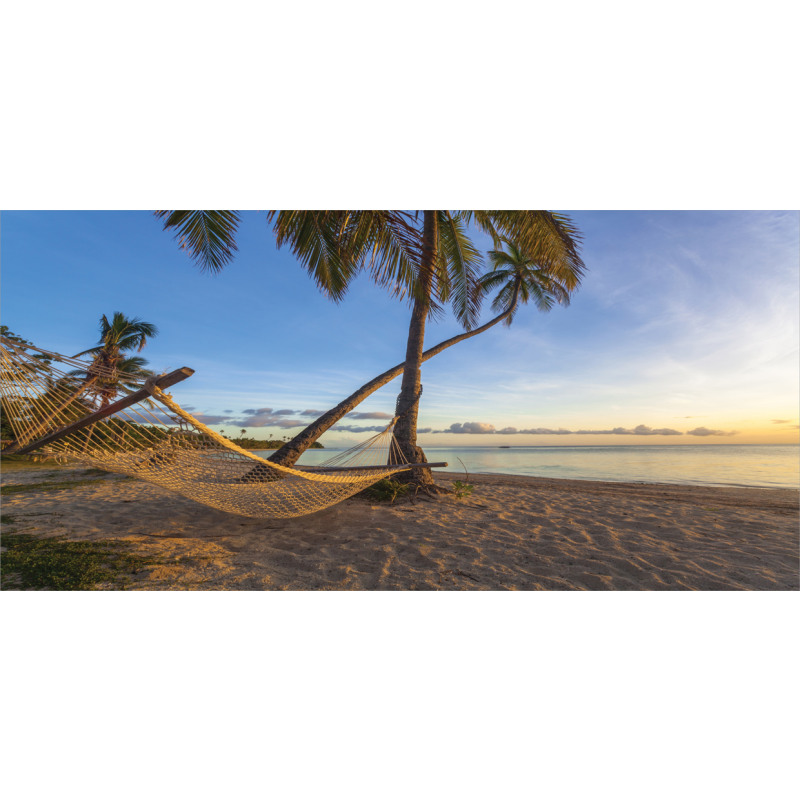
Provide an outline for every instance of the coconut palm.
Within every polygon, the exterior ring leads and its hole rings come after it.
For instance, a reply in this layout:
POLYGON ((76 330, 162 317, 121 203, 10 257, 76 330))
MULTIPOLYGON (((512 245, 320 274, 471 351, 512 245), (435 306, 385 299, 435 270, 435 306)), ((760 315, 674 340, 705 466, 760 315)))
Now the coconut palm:
POLYGON ((150 377, 153 373, 145 368, 146 361, 142 357, 129 355, 128 351, 135 350, 141 352, 149 339, 157 335, 158 329, 154 324, 142 321, 138 318, 128 318, 122 313, 118 311, 113 314, 111 321, 103 314, 99 325, 100 337, 97 345, 77 354, 75 358, 89 354, 93 356, 93 360, 86 371, 77 371, 73 374, 82 380, 78 392, 88 391, 100 398, 100 407, 103 408, 110 404, 122 388, 137 388, 142 379, 150 377))
MULTIPOLYGON (((16 445, 16 428, 29 422, 32 412, 29 401, 21 396, 13 398, 1 398, 0 403, 0 439, 9 449, 3 452, 11 452, 16 445)), ((26 352, 27 360, 19 366, 23 371, 29 373, 32 379, 43 379, 49 386, 52 382, 50 369, 52 357, 37 351, 27 352, 29 348, 33 347, 32 343, 17 335, 4 325, 0 325, 0 336, 8 346, 15 348, 19 348, 26 352)), ((3 377, 13 382, 17 378, 14 374, 5 371, 5 361, 0 369, 3 377)))
MULTIPOLYGON (((549 311, 555 304, 568 305, 575 281, 559 279, 532 259, 526 257, 518 246, 506 243, 507 250, 491 250, 488 254, 493 270, 477 280, 482 295, 498 290, 491 307, 499 313, 483 325, 445 340, 423 352, 421 361, 424 362, 454 345, 472 338, 503 322, 509 326, 520 306, 532 301, 540 311, 549 311)), ((401 362, 365 384, 336 406, 322 415, 274 453, 269 460, 288 466, 293 465, 302 453, 324 433, 373 393, 403 373, 405 364, 401 362)))
POLYGON ((139 356, 131 356, 126 352, 134 349, 141 351, 149 339, 157 334, 156 326, 136 318, 130 319, 120 312, 115 312, 110 322, 104 314, 100 320, 100 338, 97 346, 81 352, 74 357, 91 354, 95 357, 85 370, 75 370, 53 382, 43 397, 48 400, 53 409, 44 419, 38 421, 30 436, 45 431, 53 421, 59 418, 79 418, 92 410, 85 402, 85 397, 92 396, 99 399, 100 408, 105 408, 112 402, 122 388, 137 389, 143 380, 154 374, 144 367, 147 362, 139 356))
MULTIPOLYGON (((497 249, 504 238, 515 242, 521 251, 570 291, 578 286, 584 265, 578 254, 579 235, 567 216, 545 211, 462 211, 430 210, 415 213, 394 211, 269 211, 279 247, 287 244, 326 294, 338 302, 344 295, 351 279, 365 269, 379 285, 386 287, 396 296, 409 298, 412 310, 397 410, 401 416, 394 433, 405 456, 410 462, 425 462, 424 452, 415 445, 426 320, 450 302, 457 318, 469 333, 477 322, 482 291, 476 275, 483 259, 467 234, 470 223, 491 236, 497 249)), ((218 272, 233 256, 239 216, 234 212, 156 212, 165 220, 164 229, 175 229, 181 246, 188 251, 202 268, 218 272)), ((414 470, 413 480, 422 483, 433 483, 428 469, 414 470)))

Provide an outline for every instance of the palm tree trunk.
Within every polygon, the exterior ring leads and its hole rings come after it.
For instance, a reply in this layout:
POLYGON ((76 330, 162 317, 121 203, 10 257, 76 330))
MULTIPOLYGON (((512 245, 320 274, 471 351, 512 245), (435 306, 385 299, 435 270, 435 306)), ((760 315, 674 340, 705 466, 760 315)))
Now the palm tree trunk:
MULTIPOLYGON (((336 406, 321 416, 288 442, 280 447, 268 460, 284 466, 293 466, 302 453, 315 442, 329 429, 373 393, 403 373, 406 365, 403 361, 365 384, 336 406)), ((509 317, 513 312, 517 304, 519 287, 517 286, 511 303, 508 309, 478 328, 450 338, 423 352, 422 363, 450 347, 486 331, 509 317)))
MULTIPOLYGON (((438 217, 436 211, 424 211, 423 232, 423 247, 419 278, 420 288, 414 302, 410 323, 401 389, 397 399, 396 414, 400 417, 394 429, 395 438, 406 460, 411 463, 423 463, 427 460, 423 451, 417 446, 416 436, 419 400, 422 389, 421 380, 425 326, 430 309, 431 293, 438 248, 438 217)), ((410 482, 422 485, 434 484, 429 468, 418 468, 412 469, 410 482)))

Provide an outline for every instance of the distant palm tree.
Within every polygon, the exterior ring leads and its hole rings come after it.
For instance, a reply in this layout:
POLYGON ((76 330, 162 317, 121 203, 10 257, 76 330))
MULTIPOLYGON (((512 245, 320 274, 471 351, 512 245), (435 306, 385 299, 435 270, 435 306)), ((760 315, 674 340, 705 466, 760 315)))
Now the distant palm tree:
POLYGON ((142 357, 128 355, 128 351, 135 350, 140 353, 149 339, 157 335, 158 330, 155 325, 136 318, 129 319, 122 313, 117 311, 113 314, 111 322, 104 314, 100 320, 100 337, 97 346, 78 353, 75 357, 91 354, 94 358, 86 371, 72 373, 83 380, 78 392, 88 390, 100 398, 100 408, 108 406, 118 394, 121 388, 137 388, 142 379, 152 376, 153 373, 145 368, 146 361, 142 357))
POLYGON ((44 419, 37 421, 35 428, 27 434, 29 440, 42 433, 56 420, 77 419, 93 410, 80 398, 87 395, 99 398, 101 408, 108 407, 122 388, 137 389, 143 380, 154 374, 144 367, 147 362, 141 357, 128 355, 126 351, 134 349, 140 352, 150 338, 158 334, 156 326, 137 319, 129 319, 120 312, 115 312, 110 323, 105 314, 100 318, 100 338, 97 346, 81 352, 75 358, 88 354, 95 356, 86 370, 74 370, 67 375, 54 382, 48 391, 52 396, 53 409, 44 419))

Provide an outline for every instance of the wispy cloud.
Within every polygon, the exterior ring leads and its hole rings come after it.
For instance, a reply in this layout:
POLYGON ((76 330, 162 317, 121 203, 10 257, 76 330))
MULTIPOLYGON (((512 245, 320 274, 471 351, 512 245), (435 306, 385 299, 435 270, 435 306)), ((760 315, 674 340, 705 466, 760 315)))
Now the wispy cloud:
POLYGON ((393 415, 383 412, 352 412, 346 415, 348 418, 359 419, 377 419, 392 420, 393 415))

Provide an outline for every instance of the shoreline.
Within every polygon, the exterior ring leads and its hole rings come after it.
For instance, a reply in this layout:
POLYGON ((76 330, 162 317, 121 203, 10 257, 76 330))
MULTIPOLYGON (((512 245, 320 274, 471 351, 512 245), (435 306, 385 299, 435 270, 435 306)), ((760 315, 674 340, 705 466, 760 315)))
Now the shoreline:
MULTIPOLYGON (((603 480, 591 478, 556 478, 545 476, 524 475, 516 473, 473 472, 468 474, 470 478, 474 477, 523 478, 529 478, 533 480, 550 480, 558 482, 565 482, 572 481, 578 483, 605 483, 617 485, 621 484, 635 486, 664 486, 668 487, 681 486, 704 488, 758 489, 795 492, 800 493, 800 485, 794 486, 768 486, 757 484, 720 483, 702 483, 686 482, 617 480, 609 478, 603 480)), ((449 476, 453 476, 458 474, 433 469, 434 475, 440 474, 449 476)), ((460 473, 462 480, 464 473, 460 473)))
MULTIPOLYGON (((800 555, 797 489, 604 481, 485 473, 468 475, 474 493, 460 501, 452 496, 387 504, 356 497, 315 514, 289 519, 255 519, 217 511, 152 485, 118 476, 87 474, 86 470, 48 467, 16 469, 8 464, 2 472, 3 484, 76 483, 56 490, 22 491, 4 496, 3 514, 12 517, 14 530, 39 535, 65 535, 70 539, 119 540, 164 561, 133 580, 132 589, 292 590, 576 590, 797 590, 800 555)), ((443 486, 464 478, 463 472, 434 472, 436 481, 443 486)))

